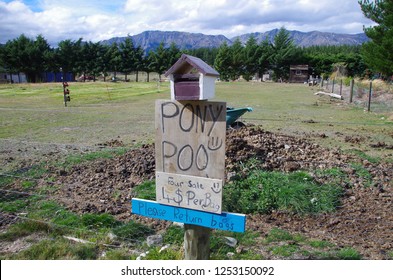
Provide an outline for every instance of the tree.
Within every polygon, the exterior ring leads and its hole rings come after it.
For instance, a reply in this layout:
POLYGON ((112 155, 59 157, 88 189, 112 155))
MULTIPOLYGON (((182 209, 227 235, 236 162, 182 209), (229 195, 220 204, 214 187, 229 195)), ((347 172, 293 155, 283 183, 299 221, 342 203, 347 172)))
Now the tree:
POLYGON ((151 51, 149 54, 150 67, 148 67, 159 74, 159 79, 161 79, 161 75, 172 66, 174 58, 173 54, 176 53, 172 50, 164 47, 164 43, 162 42, 161 42, 155 52, 151 51))
POLYGON ((214 64, 215 69, 220 73, 220 79, 225 81, 229 81, 231 74, 231 69, 230 71, 232 61, 230 48, 226 42, 225 42, 219 47, 218 51, 214 64))
POLYGON ((362 50, 362 55, 365 62, 375 71, 381 72, 382 74, 391 78, 393 74, 393 0, 377 0, 373 1, 367 0, 362 0, 358 1, 365 16, 373 21, 377 24, 376 26, 364 28, 364 31, 371 41, 364 44, 362 50))
POLYGON ((258 69, 259 77, 261 77, 265 72, 269 70, 270 61, 269 63, 270 58, 272 55, 272 46, 269 42, 267 38, 266 39, 262 41, 259 45, 259 49, 260 55, 258 61, 258 69))
POLYGON ((127 75, 134 70, 135 70, 137 62, 136 63, 135 53, 135 49, 134 44, 131 38, 127 37, 124 42, 123 41, 120 45, 121 63, 121 71, 125 73, 125 78, 127 82, 127 75))
POLYGON ((140 81, 139 80, 138 75, 139 71, 144 71, 146 62, 144 55, 144 51, 143 51, 142 47, 139 46, 134 49, 135 68, 136 74, 136 82, 140 81))
POLYGON ((232 46, 230 48, 231 63, 230 72, 230 77, 233 81, 237 79, 243 74, 244 70, 244 61, 243 50, 244 48, 239 38, 237 39, 236 39, 232 46))
POLYGON ((78 41, 64 40, 58 43, 58 47, 56 51, 56 55, 63 74, 70 72, 74 74, 79 71, 84 68, 82 64, 86 63, 87 59, 84 57, 84 53, 82 50, 82 39, 81 37, 78 41))
POLYGON ((295 55, 296 48, 293 42, 293 39, 290 38, 290 34, 283 26, 279 31, 274 38, 274 41, 272 47, 272 54, 269 60, 273 71, 274 71, 273 76, 274 80, 282 79, 287 80, 289 76, 289 70, 291 62, 293 62, 295 55))
POLYGON ((246 43, 246 44, 243 50, 243 57, 244 65, 243 78, 248 81, 256 74, 259 73, 259 60, 262 54, 261 53, 261 49, 258 45, 257 41, 255 37, 251 36, 246 43))
POLYGON ((105 70, 113 71, 114 73, 114 78, 116 81, 116 77, 117 71, 121 71, 121 60, 122 60, 120 51, 118 46, 116 42, 114 42, 111 46, 107 48, 105 55, 106 68, 105 70))

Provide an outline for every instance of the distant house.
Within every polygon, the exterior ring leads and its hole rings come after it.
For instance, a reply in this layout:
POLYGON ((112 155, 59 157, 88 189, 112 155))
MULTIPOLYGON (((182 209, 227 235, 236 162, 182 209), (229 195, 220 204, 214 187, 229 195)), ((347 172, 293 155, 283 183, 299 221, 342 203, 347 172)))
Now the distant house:
POLYGON ((290 73, 289 82, 292 83, 303 83, 308 81, 309 73, 309 69, 308 65, 291 65, 290 68, 290 73))

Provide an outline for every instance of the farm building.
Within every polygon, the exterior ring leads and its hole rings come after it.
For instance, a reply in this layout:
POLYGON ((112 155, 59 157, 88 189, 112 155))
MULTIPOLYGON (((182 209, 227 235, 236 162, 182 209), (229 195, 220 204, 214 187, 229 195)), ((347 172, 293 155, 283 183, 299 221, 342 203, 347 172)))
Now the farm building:
POLYGON ((290 68, 290 73, 289 82, 292 83, 303 83, 308 81, 309 73, 309 69, 308 65, 291 65, 290 68))

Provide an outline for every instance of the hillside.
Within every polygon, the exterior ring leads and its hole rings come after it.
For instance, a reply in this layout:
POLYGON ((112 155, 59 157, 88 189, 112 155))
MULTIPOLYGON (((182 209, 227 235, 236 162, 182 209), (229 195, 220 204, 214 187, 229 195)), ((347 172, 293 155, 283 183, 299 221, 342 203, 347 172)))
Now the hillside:
MULTIPOLYGON (((232 41, 222 35, 206 35, 199 33, 193 33, 173 31, 146 31, 139 34, 132 36, 131 37, 133 41, 136 46, 140 46, 147 52, 152 49, 156 49, 162 41, 166 47, 170 47, 171 43, 175 43, 180 49, 192 49, 205 47, 210 48, 219 47, 222 43, 226 42, 231 45, 232 41)), ((105 44, 112 44, 113 42, 120 43, 124 41, 128 37, 117 37, 102 42, 105 44)))
MULTIPOLYGON (((306 47, 316 45, 360 45, 368 41, 368 37, 364 33, 354 34, 342 34, 323 32, 316 31, 308 32, 293 31, 289 31, 292 39, 293 39, 295 44, 299 46, 306 47)), ((232 38, 231 41, 234 41, 239 38, 241 42, 245 43, 253 35, 259 42, 263 40, 268 39, 271 43, 274 39, 274 37, 279 31, 279 29, 275 29, 270 31, 262 33, 252 33, 246 34, 232 38)))
MULTIPOLYGON (((218 47, 225 42, 230 45, 237 39, 244 43, 253 35, 259 42, 267 38, 271 42, 279 30, 275 29, 270 31, 262 33, 253 33, 245 34, 229 39, 223 35, 207 35, 200 33, 194 33, 174 31, 146 31, 131 37, 135 45, 140 46, 147 52, 152 49, 154 50, 162 41, 166 47, 169 47, 171 43, 175 43, 180 49, 193 49, 205 47, 210 48, 218 47)), ((289 31, 296 45, 306 47, 314 45, 360 45, 368 40, 367 36, 363 33, 355 34, 341 34, 315 31, 309 32, 289 31)), ((124 41, 127 37, 116 37, 101 42, 104 44, 112 44, 113 42, 120 43, 124 41)))

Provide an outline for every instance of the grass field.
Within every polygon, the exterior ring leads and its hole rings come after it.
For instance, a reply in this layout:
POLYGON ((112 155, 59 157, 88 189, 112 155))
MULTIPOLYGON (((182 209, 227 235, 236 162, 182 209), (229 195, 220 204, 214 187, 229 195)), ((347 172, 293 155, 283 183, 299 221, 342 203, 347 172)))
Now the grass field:
MULTIPOLYGON (((141 253, 148 249, 143 241, 153 230, 134 221, 120 222, 107 213, 74 213, 57 201, 52 201, 54 192, 61 186, 54 183, 55 177, 62 177, 69 169, 81 163, 87 165, 123 154, 132 146, 154 142, 154 104, 156 99, 170 99, 169 83, 146 82, 117 83, 90 82, 86 83, 70 83, 71 101, 66 108, 63 102, 63 91, 61 83, 0 85, 0 192, 0 215, 25 218, 0 232, 0 259, 134 259, 141 253), (120 141, 126 145, 96 151, 92 149, 85 152, 73 154, 73 147, 92 147, 114 140, 120 141), (5 247, 18 243, 23 244, 29 242, 35 245, 16 254, 3 251, 5 247), (114 233, 121 241, 134 246, 137 250, 128 250, 124 246, 104 247, 111 242, 110 233, 114 233), (74 243, 63 236, 73 236, 90 242, 84 244, 74 243), (21 188, 9 191, 8 187, 14 183, 21 188), (43 146, 48 146, 48 151, 39 151, 43 146)), ((393 162, 393 125, 392 112, 371 113, 342 101, 313 95, 319 89, 300 84, 253 83, 240 82, 222 83, 216 84, 216 100, 225 101, 232 107, 253 107, 253 111, 244 115, 243 120, 250 125, 259 125, 269 131, 297 136, 327 147, 339 147, 346 153, 355 153, 361 158, 373 163, 393 162)), ((211 240, 212 259, 260 259, 267 256, 272 259, 294 258, 327 259, 358 259, 363 257, 354 248, 304 236, 273 227, 260 232, 248 231, 243 234, 214 231, 211 240), (234 236, 241 245, 252 249, 237 251, 224 243, 226 236, 234 236)), ((344 173, 341 165, 334 169, 322 170, 333 184, 315 185, 307 173, 293 173, 258 171, 234 184, 224 199, 230 210, 248 214, 269 212, 271 205, 263 201, 259 187, 262 181, 268 193, 267 202, 283 193, 302 203, 298 208, 298 213, 315 213, 319 211, 314 205, 317 190, 327 195, 321 198, 331 199, 328 211, 333 211, 337 208, 336 201, 345 187, 335 185, 335 178, 340 183, 344 173), (260 204, 254 203, 258 197, 260 204), (270 181, 275 182, 268 188, 270 181)), ((159 253, 158 248, 151 249, 147 259, 181 259, 184 231, 171 225, 163 235, 164 241, 175 245, 168 250, 159 253)), ((148 181, 133 188, 135 197, 153 199, 155 185, 148 181)), ((372 180, 370 173, 361 165, 348 162, 346 167, 356 173, 363 172, 366 179, 372 180)), ((385 258, 392 259, 393 253, 390 249, 385 258)), ((283 204, 274 207, 287 209, 283 198, 283 204)), ((117 189, 112 196, 121 196, 117 189)))
MULTIPOLYGON (((0 139, 22 140, 31 142, 86 145, 92 145, 118 138, 126 144, 154 141, 154 99, 170 99, 169 83, 118 83, 90 82, 88 83, 71 83, 69 88, 71 92, 71 101, 66 108, 63 102, 62 87, 60 83, 42 84, 24 84, 0 85, 0 118, 1 122, 0 139)), ((312 94, 319 90, 302 84, 254 83, 239 82, 216 84, 216 100, 226 101, 228 106, 237 107, 252 107, 254 111, 244 115, 243 120, 250 124, 262 125, 266 130, 309 137, 324 145, 337 145, 346 149, 352 149, 351 136, 359 139, 359 148, 367 151, 369 144, 381 142, 393 146, 393 123, 390 119, 392 113, 378 114, 365 112, 363 108, 351 106, 341 101, 331 100, 326 97, 318 97, 312 94)), ((369 152, 374 156, 383 156, 385 151, 374 150, 369 152)))

